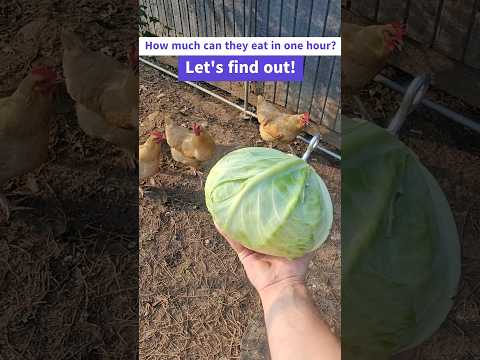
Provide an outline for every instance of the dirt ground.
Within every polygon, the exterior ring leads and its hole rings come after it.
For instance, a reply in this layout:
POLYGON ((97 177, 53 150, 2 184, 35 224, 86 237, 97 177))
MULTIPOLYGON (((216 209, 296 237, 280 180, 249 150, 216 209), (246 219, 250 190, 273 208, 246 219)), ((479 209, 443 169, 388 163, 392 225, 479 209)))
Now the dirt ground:
MULTIPOLYGON (((66 94, 63 86, 57 92, 54 111, 50 125, 51 134, 48 162, 30 177, 25 176, 6 183, 1 189, 13 205, 32 208, 27 210, 13 212, 10 223, 0 225, 0 359, 62 359, 131 358, 135 352, 137 337, 137 285, 138 253, 136 248, 138 232, 137 174, 118 167, 119 150, 104 141, 91 139, 83 133, 77 124, 72 102, 66 94)), ((0 3, 0 97, 10 95, 27 72, 31 64, 42 63, 51 64, 61 73, 61 51, 59 31, 62 26, 77 30, 90 48, 112 54, 122 61, 126 61, 126 50, 132 38, 122 27, 131 32, 137 16, 132 3, 109 1, 68 0, 64 1, 48 0, 37 1, 7 0, 0 3)))
MULTIPOLYGON (((215 229, 205 205, 201 180, 206 178, 206 173, 199 178, 192 175, 189 169, 166 156, 162 164, 160 174, 154 177, 155 184, 166 193, 166 203, 164 197, 146 196, 140 200, 140 350, 142 359, 239 359, 241 352, 240 345, 249 323, 258 319, 262 312, 255 290, 249 284, 242 267, 233 251, 215 229)), ((140 137, 143 142, 150 130, 163 128, 163 124, 155 122, 147 116, 155 111, 184 114, 186 127, 193 121, 207 121, 209 131, 221 145, 244 146, 265 146, 259 137, 257 121, 246 121, 239 118, 239 112, 190 87, 147 66, 141 66, 140 97, 140 137)), ((317 253, 311 265, 308 277, 308 285, 320 310, 333 330, 340 333, 340 170, 338 165, 316 154, 311 157, 310 163, 324 180, 331 194, 335 211, 334 227, 329 238, 317 253)), ((298 156, 307 149, 304 143, 295 143, 292 148, 298 156)), ((288 146, 280 149, 290 152, 288 146)))
MULTIPOLYGON (((400 133, 400 139, 406 143, 435 177, 448 199, 457 225, 462 251, 462 273, 458 293, 455 299, 455 305, 442 326, 428 341, 416 348, 401 355, 397 359, 408 360, 467 360, 480 359, 480 191, 480 138, 478 134, 437 114, 424 107, 419 107, 408 119, 400 133)), ((401 99, 400 95, 376 83, 373 83, 361 92, 361 97, 377 123, 384 125, 397 108, 401 99)), ((480 115, 480 109, 475 108, 458 99, 454 98, 443 92, 432 88, 427 95, 431 99, 467 116, 478 119, 480 115)), ((400 81, 405 80, 405 74, 393 68, 387 68, 384 73, 390 78, 400 81)), ((350 101, 342 101, 343 109, 346 114, 357 112, 350 101)))

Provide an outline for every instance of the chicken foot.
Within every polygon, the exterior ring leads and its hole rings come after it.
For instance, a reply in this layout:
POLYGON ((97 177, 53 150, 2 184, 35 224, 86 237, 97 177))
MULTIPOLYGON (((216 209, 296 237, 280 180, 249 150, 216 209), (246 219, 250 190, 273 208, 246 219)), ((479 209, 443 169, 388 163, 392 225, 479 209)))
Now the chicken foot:
POLYGON ((121 167, 127 171, 132 171, 136 169, 137 167, 137 160, 134 154, 131 154, 131 153, 127 151, 123 151, 123 152, 122 156, 118 159, 118 163, 120 167, 121 167))

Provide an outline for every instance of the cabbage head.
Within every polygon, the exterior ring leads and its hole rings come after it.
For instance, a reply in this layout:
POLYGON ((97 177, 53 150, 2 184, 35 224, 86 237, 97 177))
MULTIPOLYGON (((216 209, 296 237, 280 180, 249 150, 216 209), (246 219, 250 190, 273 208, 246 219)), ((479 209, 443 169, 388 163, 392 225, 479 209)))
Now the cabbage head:
POLYGON ((309 164, 300 158, 273 149, 259 148, 245 148, 231 152, 222 158, 211 170, 206 181, 205 188, 206 205, 216 225, 230 238, 255 251, 266 254, 290 258, 296 258, 316 249, 326 240, 332 224, 333 216, 332 203, 327 189, 321 178, 309 164))
POLYGON ((342 355, 344 359, 367 360, 389 359, 392 354, 419 344, 432 335, 445 319, 453 303, 460 275, 460 251, 456 226, 447 200, 436 181, 411 150, 385 130, 371 123, 342 117, 342 355))

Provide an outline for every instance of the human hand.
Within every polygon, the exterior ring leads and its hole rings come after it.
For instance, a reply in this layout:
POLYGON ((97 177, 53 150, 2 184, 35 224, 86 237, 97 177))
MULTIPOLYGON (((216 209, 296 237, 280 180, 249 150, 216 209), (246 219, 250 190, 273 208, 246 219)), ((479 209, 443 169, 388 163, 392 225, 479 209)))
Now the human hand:
POLYGON ((300 258, 293 260, 289 260, 285 258, 267 255, 255 252, 243 246, 237 242, 229 238, 216 226, 220 234, 228 241, 230 245, 236 252, 245 270, 249 280, 261 296, 265 293, 270 291, 282 289, 294 285, 304 285, 305 277, 309 262, 313 256, 313 253, 309 253, 300 258))

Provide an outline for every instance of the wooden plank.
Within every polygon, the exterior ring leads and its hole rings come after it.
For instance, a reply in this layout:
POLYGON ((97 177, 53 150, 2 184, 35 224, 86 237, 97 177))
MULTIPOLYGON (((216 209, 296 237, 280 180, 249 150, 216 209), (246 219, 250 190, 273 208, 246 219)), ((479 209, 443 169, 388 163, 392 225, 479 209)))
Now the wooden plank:
POLYGON ((283 14, 282 4, 283 0, 264 0, 270 6, 267 6, 268 12, 268 17, 265 28, 268 32, 268 36, 272 36, 275 37, 280 36, 281 28, 282 24, 283 24, 282 20, 283 14))
MULTIPOLYGON (((324 120, 322 121, 323 125, 327 124, 329 129, 333 131, 335 124, 336 111, 340 101, 340 94, 338 89, 338 99, 335 99, 327 103, 329 91, 333 91, 332 94, 336 94, 335 90, 336 88, 340 89, 340 80, 338 72, 340 72, 340 57, 329 57, 322 60, 322 62, 317 73, 317 82, 315 86, 314 94, 312 100, 311 113, 313 118, 319 118, 327 111, 332 113, 332 115, 329 114, 328 123, 324 120), (328 106, 328 109, 323 107, 328 106)), ((339 2, 331 2, 331 4, 326 21, 324 36, 339 36, 341 23, 341 7, 339 2)))
POLYGON ((351 2, 351 11, 357 14, 368 18, 371 20, 376 20, 375 18, 376 12, 377 2, 381 0, 355 0, 351 2))
MULTIPOLYGON (((298 2, 298 5, 296 13, 296 21, 295 25, 294 34, 296 36, 306 37, 310 35, 311 20, 313 8, 314 0, 304 0, 298 2)), ((288 88, 288 101, 287 108, 293 112, 297 112, 299 107, 302 84, 303 82, 308 81, 312 82, 311 75, 313 74, 307 74, 304 70, 304 81, 302 82, 290 82, 290 86, 288 88)), ((305 57, 303 63, 304 67, 306 61, 307 57, 305 57)))
POLYGON ((159 23, 154 23, 150 21, 150 17, 158 17, 156 14, 155 8, 151 2, 155 2, 151 0, 147 0, 140 3, 145 6, 146 6, 145 12, 146 10, 147 17, 146 21, 149 22, 148 31, 153 33, 154 34, 158 34, 160 30, 161 26, 159 23))
POLYGON ((319 68, 316 75, 316 82, 313 95, 311 99, 311 104, 309 110, 312 117, 318 118, 322 119, 322 115, 326 103, 330 81, 333 69, 334 69, 335 57, 322 57, 319 68))
POLYGON ((281 36, 293 36, 294 28, 294 18, 296 7, 296 0, 284 0, 283 4, 282 25, 281 36))
POLYGON ((214 10, 214 0, 203 0, 206 13, 206 22, 207 32, 208 36, 212 37, 215 36, 214 10))
MULTIPOLYGON (((235 27, 234 18, 234 0, 223 0, 224 4, 224 9, 225 31, 225 36, 234 36, 235 27)), ((232 88, 234 83, 230 83, 230 88, 232 88)), ((227 88, 226 91, 232 91, 232 89, 228 90, 227 88)))
POLYGON ((196 0, 197 21, 198 25, 199 35, 197 36, 201 36, 203 37, 208 35, 207 32, 208 32, 206 20, 205 4, 205 0, 196 0))
MULTIPOLYGON (((304 80, 301 85, 300 99, 298 108, 299 112, 309 111, 312 97, 314 92, 314 88, 317 69, 320 69, 320 62, 322 61, 322 57, 306 57, 304 68, 304 80)), ((310 32, 310 36, 323 36, 326 22, 328 7, 327 2, 321 2, 315 1, 312 12, 315 15, 311 17, 310 32)))
POLYGON ((268 20, 269 6, 272 0, 257 1, 256 6, 256 35, 254 35, 259 37, 266 36, 267 36, 268 32, 267 31, 267 24, 268 20))
POLYGON ((435 35, 435 29, 440 2, 442 0, 426 0, 424 1, 411 1, 410 6, 407 23, 408 29, 408 36, 421 43, 429 46, 433 40, 435 35))
POLYGON ((160 25, 160 29, 159 33, 156 34, 159 36, 168 36, 168 21, 163 3, 164 0, 155 0, 155 5, 158 11, 158 19, 160 20, 159 25, 160 25))
POLYGON ((468 41, 468 34, 470 25, 469 21, 473 11, 476 0, 463 0, 462 4, 460 7, 457 0, 444 0, 443 6, 435 41, 434 44, 434 48, 457 60, 462 60, 464 51, 468 41))
MULTIPOLYGON (((275 37, 279 36, 281 29, 282 21, 282 12, 283 0, 264 0, 265 7, 265 22, 263 27, 261 31, 265 32, 265 36, 271 36, 275 37)), ((265 82, 263 88, 263 94, 266 98, 268 100, 275 103, 278 100, 275 93, 279 84, 278 82, 265 82)))
POLYGON ((225 26, 226 36, 234 36, 234 21, 233 10, 234 0, 224 0, 225 7, 224 12, 225 10, 225 26))
POLYGON ((474 9, 474 17, 471 31, 470 36, 465 54, 465 63, 477 69, 480 69, 480 1, 477 1, 477 9, 474 9))
MULTIPOLYGON (((294 21, 296 0, 283 0, 282 16, 281 21, 280 36, 293 36, 294 32, 294 21)), ((287 102, 287 94, 288 82, 277 82, 274 96, 276 104, 283 106, 285 106, 287 102)), ((274 6, 279 6, 277 2, 274 4, 270 4, 270 9, 274 6)), ((264 27, 266 30, 266 22, 264 27)), ((279 35, 275 32, 275 36, 279 35)), ((265 3, 268 1, 264 1, 265 3)))
POLYGON ((152 23, 149 18, 153 16, 153 10, 151 2, 151 0, 145 0, 142 2, 145 7, 145 11, 147 16, 147 22, 149 23, 147 29, 150 32, 154 34, 156 34, 158 33, 157 28, 158 28, 158 24, 152 23))
POLYGON ((168 34, 167 36, 176 36, 176 31, 175 26, 176 26, 174 18, 171 4, 171 0, 162 0, 164 5, 164 8, 166 13, 167 25, 166 29, 168 34))
POLYGON ((329 83, 325 107, 324 107, 322 115, 322 119, 321 123, 331 130, 335 130, 336 126, 338 127, 337 120, 337 115, 339 106, 341 99, 340 78, 341 80, 341 65, 340 56, 335 58, 333 73, 329 83))
POLYGON ((380 23, 388 23, 392 22, 397 21, 403 22, 406 17, 407 5, 407 1, 403 0, 381 0, 379 6, 378 13, 378 17, 377 21, 380 23))
MULTIPOLYGON (((273 28, 272 24, 272 20, 275 20, 276 17, 273 15, 279 8, 280 1, 276 0, 265 0, 257 5, 257 9, 259 16, 258 20, 260 20, 257 24, 257 36, 273 36, 278 35, 280 24, 280 19, 277 20, 277 28, 275 29, 273 28)), ((276 82, 270 81, 262 82, 259 88, 262 94, 268 101, 275 102, 275 91, 277 86, 276 82)), ((277 16, 280 16, 280 11, 278 11, 277 16)))
POLYGON ((159 36, 168 36, 169 27, 168 24, 169 24, 168 20, 166 16, 165 8, 163 6, 163 1, 161 0, 151 0, 153 4, 152 4, 156 9, 155 15, 156 15, 159 20, 159 21, 156 34, 159 36))
POLYGON ((197 0, 187 0, 187 8, 189 13, 190 25, 191 33, 193 37, 198 36, 199 36, 199 31, 198 22, 197 24, 198 19, 196 7, 196 4, 197 0))
POLYGON ((181 11, 180 4, 179 5, 180 0, 169 0, 171 1, 171 5, 172 11, 175 30, 177 35, 175 36, 185 36, 183 25, 183 20, 181 15, 181 11))
POLYGON ((234 34, 234 36, 240 37, 245 35, 244 34, 245 29, 244 26, 244 4, 245 0, 234 0, 233 3, 232 9, 233 9, 235 29, 234 34))
POLYGON ((254 5, 255 0, 247 0, 246 3, 246 36, 254 36, 254 32, 255 14, 254 5))
POLYGON ((223 9, 223 0, 214 0, 215 20, 216 37, 217 36, 221 37, 226 36, 226 34, 224 25, 224 21, 225 13, 223 9))
POLYGON ((333 37, 340 36, 341 20, 341 7, 338 1, 331 1, 325 26, 324 36, 329 37, 333 37))
POLYGON ((182 33, 187 37, 191 36, 191 31, 190 27, 189 16, 187 8, 187 0, 178 0, 178 1, 180 8, 182 27, 182 33))
POLYGON ((162 35, 159 36, 175 36, 174 25, 173 21, 170 7, 169 0, 159 0, 159 11, 162 12, 165 20, 161 31, 162 35))

